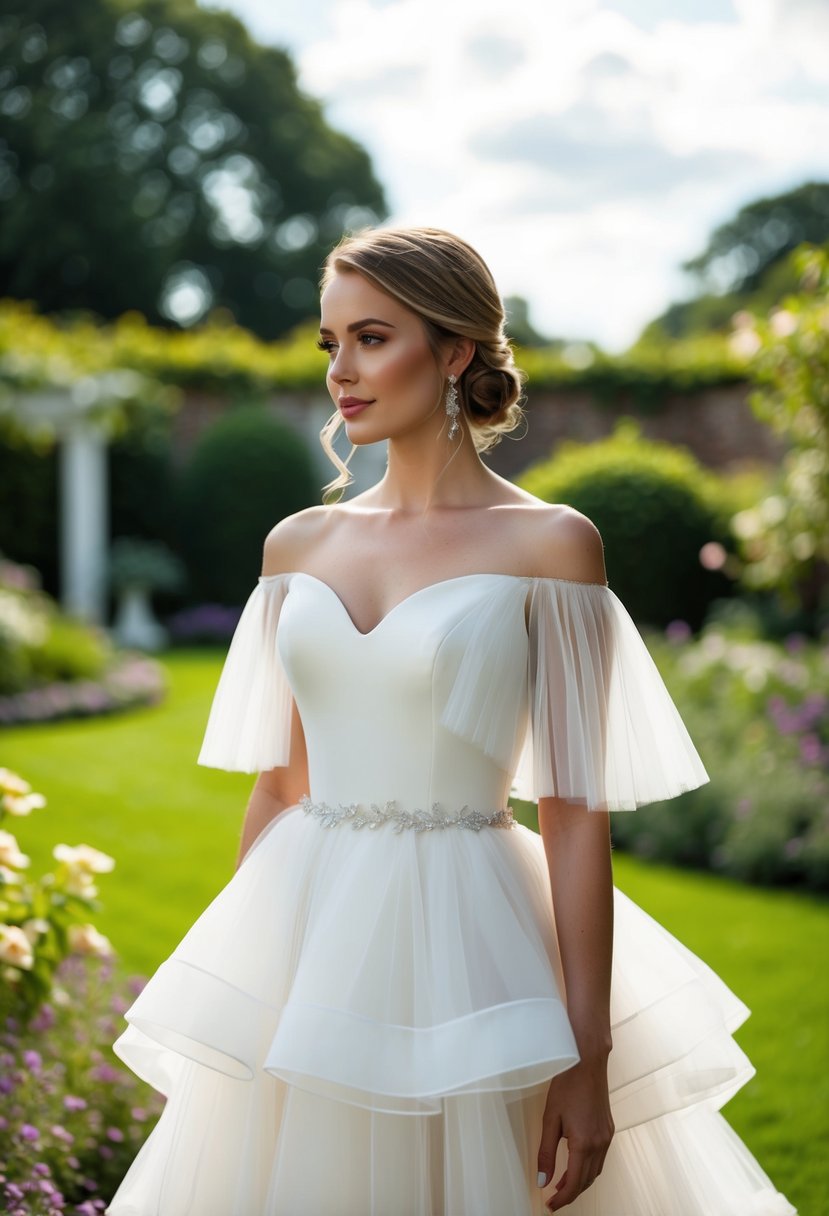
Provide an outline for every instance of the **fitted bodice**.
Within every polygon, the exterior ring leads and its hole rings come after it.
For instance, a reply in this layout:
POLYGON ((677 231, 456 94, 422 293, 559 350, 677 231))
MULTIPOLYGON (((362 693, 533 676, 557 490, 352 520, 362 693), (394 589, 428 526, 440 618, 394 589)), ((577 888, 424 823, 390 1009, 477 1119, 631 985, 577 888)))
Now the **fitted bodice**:
POLYGON ((279 623, 277 645, 302 721, 307 749, 311 800, 328 803, 384 803, 392 799, 403 810, 431 808, 435 802, 450 813, 465 805, 485 811, 505 807, 526 726, 527 634, 524 608, 530 581, 497 574, 477 574, 445 580, 423 588, 400 602, 369 633, 359 633, 335 591, 314 576, 294 573, 279 623), (498 730, 510 761, 503 767, 440 722, 476 630, 477 615, 493 595, 504 601, 498 629, 513 658, 503 666, 498 730))
POLYGON ((306 740, 311 801, 332 806, 394 803, 403 812, 425 811, 494 813, 504 809, 510 788, 521 798, 557 797, 596 809, 628 809, 690 789, 707 780, 707 774, 638 631, 618 599, 606 585, 496 573, 470 573, 430 584, 402 600, 368 633, 359 632, 332 586, 303 571, 259 577, 236 628, 215 694, 198 763, 253 773, 290 763, 293 705, 295 700, 306 740))

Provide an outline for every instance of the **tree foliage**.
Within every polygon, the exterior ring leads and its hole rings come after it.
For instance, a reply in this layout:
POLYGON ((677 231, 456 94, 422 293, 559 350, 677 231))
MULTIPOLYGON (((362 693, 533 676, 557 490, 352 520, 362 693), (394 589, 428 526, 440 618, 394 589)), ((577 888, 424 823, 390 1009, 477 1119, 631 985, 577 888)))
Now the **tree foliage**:
POLYGON ((267 339, 282 333, 314 310, 320 261, 344 229, 374 222, 386 208, 365 150, 326 123, 320 104, 300 92, 291 60, 284 51, 257 45, 233 15, 200 9, 194 0, 84 0, 80 5, 59 0, 32 0, 25 6, 4 0, 0 13, 0 199, 5 214, 0 241, 0 295, 33 300, 46 311, 86 308, 108 319, 134 308, 154 322, 190 324, 214 307, 228 308, 237 322, 267 339))
POLYGON ((792 191, 772 197, 760 199, 743 207, 734 218, 714 230, 704 251, 685 263, 683 268, 722 291, 746 292, 755 290, 769 267, 785 258, 787 254, 804 242, 819 244, 829 239, 829 183, 809 182, 792 191))

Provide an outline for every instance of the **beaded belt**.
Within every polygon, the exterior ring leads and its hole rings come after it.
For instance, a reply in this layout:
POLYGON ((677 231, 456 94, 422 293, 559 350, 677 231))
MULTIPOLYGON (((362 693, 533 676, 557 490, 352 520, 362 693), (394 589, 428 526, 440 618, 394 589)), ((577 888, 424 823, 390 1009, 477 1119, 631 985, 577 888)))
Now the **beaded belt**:
POLYGON ((417 832, 456 827, 479 831, 484 827, 511 828, 515 822, 511 808, 490 812, 471 810, 465 805, 455 814, 443 814, 440 803, 434 802, 429 811, 417 809, 408 811, 398 809, 395 801, 391 800, 380 805, 373 803, 368 805, 355 803, 332 806, 324 802, 315 803, 306 794, 299 801, 305 814, 315 816, 324 828, 334 827, 347 821, 353 829, 369 828, 375 829, 388 822, 392 822, 396 833, 409 829, 417 832))

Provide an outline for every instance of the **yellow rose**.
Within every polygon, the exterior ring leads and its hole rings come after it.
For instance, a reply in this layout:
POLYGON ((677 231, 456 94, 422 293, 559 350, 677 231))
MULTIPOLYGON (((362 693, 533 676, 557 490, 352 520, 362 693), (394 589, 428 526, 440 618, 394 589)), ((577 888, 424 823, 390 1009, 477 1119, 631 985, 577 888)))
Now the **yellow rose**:
POLYGON ((34 959, 31 943, 22 929, 17 926, 0 924, 0 962, 7 963, 21 970, 29 970, 33 967, 34 959))

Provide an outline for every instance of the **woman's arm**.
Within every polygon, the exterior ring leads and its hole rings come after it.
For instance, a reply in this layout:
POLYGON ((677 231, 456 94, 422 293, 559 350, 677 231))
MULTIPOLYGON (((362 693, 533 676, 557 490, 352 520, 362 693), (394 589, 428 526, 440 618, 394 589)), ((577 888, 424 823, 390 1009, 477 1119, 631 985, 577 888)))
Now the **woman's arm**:
POLYGON ((289 765, 261 772, 254 785, 246 810, 235 870, 239 868, 253 843, 266 826, 285 809, 296 804, 302 794, 309 793, 305 737, 295 703, 292 710, 291 743, 289 765))
POLYGON ((607 1078, 607 1061, 612 1046, 609 1009, 613 927, 613 899, 609 819, 608 813, 590 812, 552 797, 539 800, 539 824, 549 869, 556 926, 564 977, 567 1009, 580 1055, 580 1063, 553 1078, 549 1087, 538 1159, 539 1175, 545 1175, 544 1186, 552 1179, 560 1139, 567 1138, 568 1166, 547 1206, 554 1212, 570 1203, 595 1180, 602 1168, 614 1131, 610 1109, 607 1078))
MULTIPOLYGON (((549 1086, 538 1159, 539 1183, 545 1187, 554 1175, 557 1151, 563 1138, 567 1141, 568 1165, 547 1205, 552 1212, 567 1206, 595 1180, 602 1168, 614 1131, 608 1092, 607 1063, 612 1046, 609 1010, 613 935, 613 894, 609 814, 551 797, 539 799, 539 828, 544 844, 563 971, 567 1009, 581 1058, 578 1064, 553 1078, 549 1086)), ((552 511, 540 551, 545 555, 543 574, 588 583, 606 583, 602 538, 592 522, 576 511, 558 507, 552 511)))
MULTIPOLYGON (((254 785, 245 814, 236 866, 237 870, 260 833, 285 809, 296 804, 302 794, 309 791, 305 737, 296 704, 292 701, 291 741, 288 765, 261 772, 254 785)), ((269 533, 263 545, 262 576, 271 576, 303 568, 303 557, 313 541, 321 522, 320 508, 309 508, 279 522, 269 533)))

